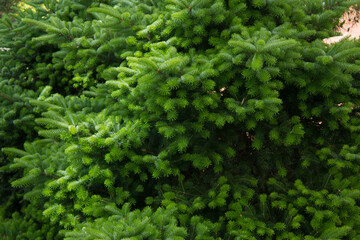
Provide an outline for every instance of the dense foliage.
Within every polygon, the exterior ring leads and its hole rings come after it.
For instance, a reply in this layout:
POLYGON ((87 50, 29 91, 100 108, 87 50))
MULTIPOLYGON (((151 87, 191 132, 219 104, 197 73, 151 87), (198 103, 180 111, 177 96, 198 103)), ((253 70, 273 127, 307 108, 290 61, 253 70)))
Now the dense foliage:
POLYGON ((10 8, 19 2, 19 0, 0 0, 0 17, 4 12, 7 13, 12 9, 10 8))
POLYGON ((278 239, 306 240, 335 239, 360 239, 360 108, 360 44, 356 41, 345 40, 330 46, 324 44, 321 39, 335 35, 333 30, 342 14, 357 1, 336 0, 106 0, 38 0, 29 2, 30 8, 2 16, 0 23, 0 46, 7 49, 0 52, 0 226, 0 238, 5 239, 214 239, 278 239))

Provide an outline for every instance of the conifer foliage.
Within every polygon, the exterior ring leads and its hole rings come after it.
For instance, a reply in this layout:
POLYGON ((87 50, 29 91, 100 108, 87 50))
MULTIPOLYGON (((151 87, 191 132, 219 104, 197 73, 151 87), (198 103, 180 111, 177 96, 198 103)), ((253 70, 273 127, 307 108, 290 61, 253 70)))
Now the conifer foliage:
POLYGON ((358 41, 345 40, 330 46, 324 44, 321 39, 333 36, 339 18, 349 7, 360 2, 343 0, 127 0, 36 0, 28 3, 32 7, 7 15, 3 13, 0 22, 0 69, 0 239, 174 239, 303 240, 360 239, 360 83, 360 45, 358 41))

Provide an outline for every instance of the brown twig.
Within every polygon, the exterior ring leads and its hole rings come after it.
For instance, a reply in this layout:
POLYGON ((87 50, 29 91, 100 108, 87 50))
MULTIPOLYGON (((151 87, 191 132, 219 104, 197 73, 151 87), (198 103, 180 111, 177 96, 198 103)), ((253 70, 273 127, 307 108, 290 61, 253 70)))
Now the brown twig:
POLYGON ((0 97, 1 97, 13 103, 14 102, 16 102, 16 100, 4 94, 0 93, 0 97))

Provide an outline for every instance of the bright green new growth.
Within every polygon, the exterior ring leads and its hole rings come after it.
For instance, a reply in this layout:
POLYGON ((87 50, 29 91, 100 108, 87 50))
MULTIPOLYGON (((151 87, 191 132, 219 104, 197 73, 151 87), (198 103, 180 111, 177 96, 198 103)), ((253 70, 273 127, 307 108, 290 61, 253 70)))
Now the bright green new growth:
POLYGON ((333 30, 342 14, 358 1, 334 0, 225 0, 130 0, 98 1, 41 0, 28 2, 34 8, 1 17, 0 24, 0 46, 9 48, 0 52, 0 185, 0 239, 193 239, 284 240, 360 239, 360 149, 360 110, 359 67, 360 45, 358 41, 345 40, 330 46, 324 44, 321 39, 335 35, 333 30))
POLYGON ((175 211, 175 207, 171 210, 159 208, 154 212, 148 207, 141 212, 138 210, 129 212, 130 204, 127 203, 123 205, 122 210, 120 210, 115 207, 108 206, 104 208, 109 211, 114 215, 106 219, 100 218, 96 219, 94 223, 88 223, 83 226, 79 227, 79 230, 66 233, 65 240, 82 239, 109 239, 107 240, 116 239, 147 239, 151 240, 164 239, 182 240, 186 235, 186 230, 183 228, 177 227, 177 220, 171 215, 175 211))

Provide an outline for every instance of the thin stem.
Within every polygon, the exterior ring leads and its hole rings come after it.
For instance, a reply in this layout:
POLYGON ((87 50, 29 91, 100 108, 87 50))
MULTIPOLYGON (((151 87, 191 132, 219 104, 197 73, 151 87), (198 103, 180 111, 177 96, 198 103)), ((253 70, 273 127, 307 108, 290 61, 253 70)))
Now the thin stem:
POLYGON ((185 189, 184 188, 183 183, 184 182, 180 181, 181 186, 183 191, 183 193, 185 193, 185 189))
POLYGON ((1 97, 13 103, 14 102, 16 102, 15 99, 12 98, 4 94, 0 93, 0 97, 1 97))
POLYGON ((331 174, 329 174, 328 179, 327 177, 326 183, 325 183, 323 188, 325 188, 327 185, 331 176, 331 174))

